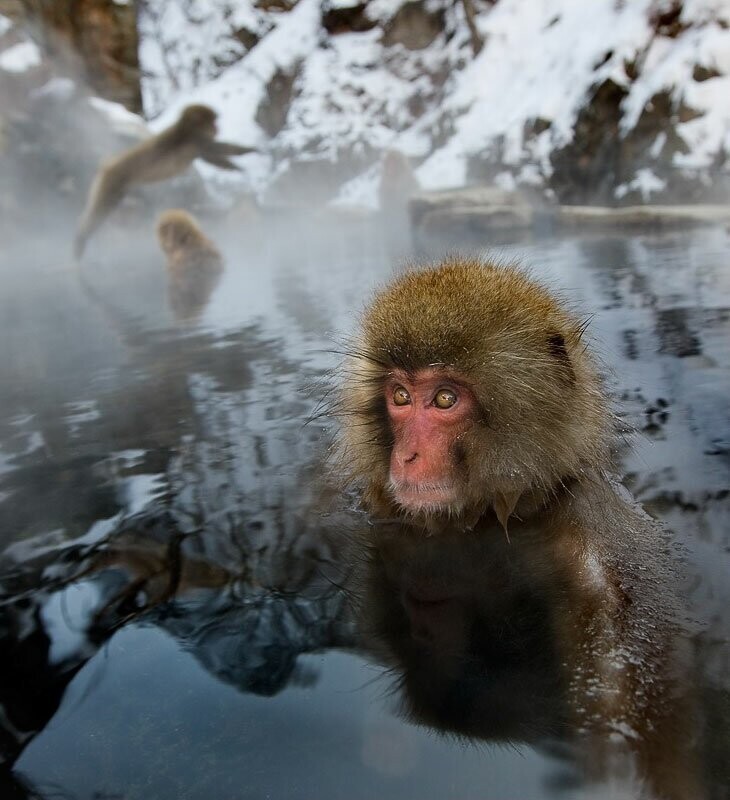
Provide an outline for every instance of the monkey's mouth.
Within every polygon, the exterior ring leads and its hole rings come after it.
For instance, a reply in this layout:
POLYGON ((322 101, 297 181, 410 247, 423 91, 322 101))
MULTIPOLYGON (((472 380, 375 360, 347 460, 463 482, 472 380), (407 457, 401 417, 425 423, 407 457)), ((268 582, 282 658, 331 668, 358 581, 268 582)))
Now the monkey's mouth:
POLYGON ((408 482, 390 480, 389 490, 396 503, 404 509, 411 512, 426 512, 433 513, 454 507, 456 499, 455 485, 442 483, 408 482))

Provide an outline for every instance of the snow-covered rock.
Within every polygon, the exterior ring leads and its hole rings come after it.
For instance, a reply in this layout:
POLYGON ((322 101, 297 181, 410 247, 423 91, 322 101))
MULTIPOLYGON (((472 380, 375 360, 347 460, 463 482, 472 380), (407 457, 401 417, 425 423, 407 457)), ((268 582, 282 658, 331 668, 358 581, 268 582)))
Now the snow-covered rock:
POLYGON ((40 64, 42 59, 40 51, 36 44, 30 41, 19 42, 0 53, 0 69, 10 72, 17 73, 25 71, 40 64))
POLYGON ((566 226, 574 226, 583 230, 587 228, 616 228, 624 231, 639 228, 671 229, 695 227, 709 225, 730 225, 730 205, 709 205, 695 204, 686 206, 678 205, 627 206, 620 208, 611 208, 596 206, 577 206, 563 205, 557 212, 557 223, 566 226))
POLYGON ((266 154, 249 160, 245 181, 259 193, 278 185, 290 196, 300 174, 310 180, 321 175, 322 197, 372 194, 372 176, 383 151, 394 148, 413 159, 422 188, 439 189, 500 180, 503 185, 532 186, 572 202, 628 203, 679 194, 689 186, 703 188, 729 177, 725 160, 730 150, 730 4, 725 0, 534 0, 476 1, 478 31, 486 44, 475 57, 462 5, 396 0, 240 0, 171 0, 163 5, 145 4, 140 21, 143 92, 146 110, 158 128, 168 124, 187 102, 208 102, 220 112, 223 136, 264 148, 266 154))

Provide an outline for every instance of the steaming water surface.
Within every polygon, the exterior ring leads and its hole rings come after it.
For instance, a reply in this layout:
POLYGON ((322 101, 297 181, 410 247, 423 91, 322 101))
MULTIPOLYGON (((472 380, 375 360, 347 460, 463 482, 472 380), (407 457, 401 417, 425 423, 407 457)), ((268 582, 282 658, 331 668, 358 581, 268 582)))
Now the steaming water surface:
MULTIPOLYGON (((540 709, 527 736, 478 720, 479 735, 441 736, 423 720, 403 716, 391 662, 359 633, 355 610, 360 598, 352 575, 364 557, 354 544, 363 515, 331 502, 324 476, 330 422, 312 417, 358 309, 411 253, 364 221, 332 227, 308 220, 238 232, 211 230, 226 257, 225 275, 197 323, 178 323, 168 311, 163 263, 147 231, 114 239, 78 271, 65 262, 66 242, 23 241, 0 260, 0 549, 0 749, 6 764, 0 783, 2 797, 145 798, 466 798, 621 797, 625 773, 605 776, 593 784, 576 766, 559 728, 543 721, 562 717, 559 709, 540 709)), ((730 417, 730 270, 727 234, 718 228, 658 235, 605 235, 518 242, 496 248, 497 256, 520 259, 578 308, 592 315, 590 335, 628 422, 641 432, 622 464, 627 484, 649 510, 670 525, 686 554, 688 613, 702 623, 686 642, 690 666, 682 680, 701 721, 699 770, 710 797, 729 796, 730 691, 728 667, 730 417)))

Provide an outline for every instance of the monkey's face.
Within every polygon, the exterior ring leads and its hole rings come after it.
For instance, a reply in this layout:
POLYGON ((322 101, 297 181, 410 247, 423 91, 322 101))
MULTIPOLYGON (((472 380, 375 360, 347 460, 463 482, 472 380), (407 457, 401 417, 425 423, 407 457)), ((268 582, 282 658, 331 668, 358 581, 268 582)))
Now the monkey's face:
POLYGON ((409 512, 437 513, 460 508, 464 495, 464 475, 460 473, 459 466, 464 463, 465 455, 459 442, 478 418, 478 404, 473 393, 460 376, 435 368, 425 368, 410 374, 402 370, 394 370, 385 381, 384 390, 386 410, 393 436, 393 444, 390 454, 388 490, 398 506, 409 512))

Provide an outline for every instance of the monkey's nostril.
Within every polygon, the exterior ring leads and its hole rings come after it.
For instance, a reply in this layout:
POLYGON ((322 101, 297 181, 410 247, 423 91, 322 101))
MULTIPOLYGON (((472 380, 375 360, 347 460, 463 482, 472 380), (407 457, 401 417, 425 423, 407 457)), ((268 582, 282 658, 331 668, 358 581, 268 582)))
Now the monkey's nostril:
POLYGON ((404 463, 412 463, 417 458, 418 454, 418 452, 414 453, 409 457, 405 459, 404 463))

